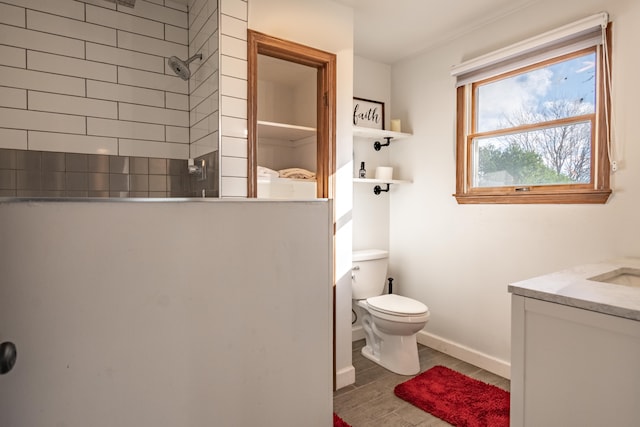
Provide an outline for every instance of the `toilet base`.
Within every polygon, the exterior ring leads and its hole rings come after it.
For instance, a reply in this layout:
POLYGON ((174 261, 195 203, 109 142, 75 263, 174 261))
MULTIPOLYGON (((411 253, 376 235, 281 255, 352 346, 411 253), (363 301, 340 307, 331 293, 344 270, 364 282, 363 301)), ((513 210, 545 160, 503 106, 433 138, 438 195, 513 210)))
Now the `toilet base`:
POLYGON ((416 334, 405 336, 394 336, 378 332, 377 330, 377 335, 381 335, 377 341, 378 351, 375 351, 368 339, 366 339, 366 345, 362 348, 361 353, 364 357, 395 373, 402 375, 414 375, 420 372, 416 334))

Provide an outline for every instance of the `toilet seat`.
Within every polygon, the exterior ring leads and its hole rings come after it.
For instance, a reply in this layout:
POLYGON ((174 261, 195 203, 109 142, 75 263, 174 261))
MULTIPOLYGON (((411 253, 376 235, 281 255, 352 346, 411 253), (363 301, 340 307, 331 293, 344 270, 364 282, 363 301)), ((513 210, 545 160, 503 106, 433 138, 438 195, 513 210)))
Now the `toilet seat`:
POLYGON ((381 314, 402 317, 421 317, 429 312, 429 310, 427 306, 416 300, 406 297, 394 294, 385 294, 365 299, 367 304, 371 310, 381 314))

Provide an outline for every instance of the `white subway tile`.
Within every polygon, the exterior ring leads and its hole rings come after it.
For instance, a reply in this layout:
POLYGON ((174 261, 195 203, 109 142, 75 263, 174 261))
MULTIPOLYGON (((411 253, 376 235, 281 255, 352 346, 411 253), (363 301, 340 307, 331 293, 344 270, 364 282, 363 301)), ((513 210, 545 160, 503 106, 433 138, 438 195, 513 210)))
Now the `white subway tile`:
POLYGON ((183 12, 187 12, 189 7, 185 4, 181 2, 169 0, 165 0, 164 3, 165 7, 167 7, 178 10, 183 12))
POLYGON ((189 30, 165 24, 165 40, 177 43, 184 45, 188 45, 189 41, 188 31, 189 30))
POLYGON ((81 135, 75 135, 60 133, 45 132, 29 131, 29 149, 32 150, 61 152, 110 155, 117 155, 117 138, 110 138, 81 135))
POLYGON ((227 157, 223 155, 221 158, 220 165, 221 176, 234 177, 247 177, 247 158, 231 157, 227 157))
POLYGON ((170 109, 188 111, 189 109, 189 98, 187 95, 171 93, 167 92, 166 95, 166 108, 170 109))
POLYGON ((202 119, 219 111, 219 103, 218 92, 214 92, 191 110, 190 119, 191 125, 201 121, 202 119))
POLYGON ((220 184, 220 197, 247 197, 247 178, 230 177, 226 177, 222 176, 220 184))
POLYGON ((221 155, 226 156, 233 157, 237 157, 248 158, 247 138, 236 138, 223 136, 221 142, 221 155))
POLYGON ((26 26, 25 13, 25 9, 23 8, 0 3, 0 23, 2 23, 15 26, 24 27, 26 26))
POLYGON ((117 103, 112 101, 107 101, 87 98, 62 95, 33 91, 29 91, 28 98, 29 109, 33 110, 53 112, 93 117, 109 118, 116 119, 118 112, 117 103))
POLYGON ((213 15, 205 17, 200 28, 190 30, 190 38, 191 40, 190 45, 192 45, 192 49, 199 50, 204 43, 218 30, 218 19, 217 14, 213 14, 213 15))
POLYGON ((221 99, 220 113, 222 115, 239 118, 247 119, 247 109, 248 107, 246 99, 235 98, 226 96, 222 96, 221 99))
POLYGON ((33 70, 44 71, 69 76, 80 77, 113 82, 117 82, 117 67, 115 66, 96 62, 39 52, 27 51, 27 64, 29 69, 33 70))
POLYGON ((0 108, 0 127, 19 129, 72 133, 85 133, 85 118, 78 116, 71 116, 63 114, 58 114, 6 108, 0 108))
POLYGON ((221 15, 220 20, 220 32, 221 34, 230 36, 238 39, 247 40, 247 21, 238 19, 227 15, 221 15))
POLYGON ((0 38, 3 44, 23 48, 53 53, 80 58, 84 58, 84 41, 72 39, 51 34, 0 24, 0 38))
POLYGON ((221 127, 222 135, 231 137, 246 138, 247 136, 247 120, 224 116, 221 116, 221 127))
POLYGON ((172 110, 161 108, 124 103, 119 103, 119 119, 121 120, 160 124, 189 127, 188 118, 188 112, 186 111, 172 110))
POLYGON ((105 9, 104 8, 87 5, 86 12, 86 21, 89 22, 106 26, 111 28, 123 30, 161 39, 164 37, 164 25, 161 23, 141 18, 136 16, 105 9))
POLYGON ((166 139, 168 142, 185 143, 189 143, 189 127, 182 127, 166 126, 166 139))
POLYGON ((247 2, 240 0, 221 0, 220 10, 222 14, 228 15, 242 20, 247 21, 247 2))
POLYGON ((84 20, 84 3, 74 1, 44 0, 2 0, 3 2, 30 9, 36 10, 79 20, 84 20))
POLYGON ((0 128, 0 148, 11 149, 22 149, 26 150, 28 148, 27 139, 27 131, 23 130, 7 129, 0 128))
POLYGON ((26 90, 0 86, 0 107, 6 107, 13 108, 26 109, 27 105, 26 90))
POLYGON ((188 50, 187 46, 182 45, 175 43, 118 30, 118 47, 135 51, 148 53, 164 57, 177 56, 183 59, 185 59, 188 54, 188 50))
POLYGON ((140 123, 134 122, 128 122, 120 120, 114 120, 94 118, 87 118, 87 134, 92 135, 124 138, 143 139, 163 141, 165 137, 164 126, 155 124, 140 123))
POLYGON ((218 132, 210 134, 194 143, 190 144, 190 149, 191 157, 195 158, 212 152, 217 150, 219 145, 218 138, 218 132))
POLYGON ((192 84, 192 91, 190 99, 190 104, 192 107, 199 104, 201 102, 212 93, 217 92, 219 88, 218 76, 217 72, 204 82, 198 86, 194 89, 192 84))
POLYGON ((222 55, 220 59, 220 70, 222 75, 234 77, 247 80, 248 72, 248 61, 224 55, 222 55))
POLYGON ((160 22, 169 24, 183 28, 188 28, 188 20, 187 13, 174 9, 168 8, 145 1, 137 2, 134 8, 120 7, 117 9, 123 13, 134 15, 160 22))
POLYGON ((88 41, 111 45, 116 45, 116 30, 97 25, 76 20, 52 15, 31 10, 27 10, 27 27, 31 29, 73 38, 88 41))
POLYGON ((101 62, 149 71, 161 73, 165 71, 165 61, 163 57, 103 45, 88 42, 86 49, 86 59, 101 62))
POLYGON ((128 68, 118 67, 118 83, 122 84, 155 89, 185 94, 188 94, 188 83, 177 76, 172 76, 131 69, 128 68))
MULTIPOLYGON (((190 81, 190 89, 193 91, 204 83, 211 79, 217 80, 217 74, 218 69, 217 62, 212 60, 212 57, 194 71, 192 70, 190 81)), ((212 88, 217 88, 217 83, 208 82, 209 84, 213 84, 212 88)))
POLYGON ((16 48, 9 46, 0 45, 0 65, 5 65, 9 66, 22 68, 26 68, 26 49, 16 48))
POLYGON ((133 86, 121 85, 89 80, 87 82, 87 97, 101 99, 119 101, 161 107, 165 105, 165 96, 164 92, 156 90, 141 88, 133 86))
POLYGON ((189 137, 191 143, 194 143, 205 137, 210 134, 207 129, 206 124, 206 120, 205 120, 195 125, 190 128, 190 133, 189 137))
POLYGON ((218 131, 220 124, 218 115, 209 115, 199 122, 191 126, 190 131, 190 142, 195 142, 204 137, 218 131))
POLYGON ((189 145, 185 144, 162 142, 158 142, 146 140, 141 140, 119 139, 119 156, 137 156, 178 159, 189 159, 189 145))
POLYGON ((246 60, 247 58, 247 45, 246 41, 227 36, 223 34, 221 36, 220 49, 221 55, 226 55, 246 60))
POLYGON ((210 0, 194 0, 190 2, 188 13, 189 29, 192 30, 196 27, 194 23, 197 18, 203 14, 208 16, 211 12, 208 11, 210 6, 215 9, 217 9, 217 0, 214 5, 210 0))
POLYGON ((111 9, 114 10, 116 9, 116 4, 110 1, 104 0, 82 0, 84 3, 91 4, 105 8, 111 9))
POLYGON ((229 96, 243 99, 247 99, 247 81, 243 79, 240 79, 227 76, 221 76, 221 80, 220 84, 221 88, 221 95, 225 95, 229 96))
POLYGON ((0 80, 3 85, 19 88, 36 90, 57 93, 81 96, 85 96, 85 80, 79 78, 63 76, 41 72, 8 67, 0 66, 0 80))

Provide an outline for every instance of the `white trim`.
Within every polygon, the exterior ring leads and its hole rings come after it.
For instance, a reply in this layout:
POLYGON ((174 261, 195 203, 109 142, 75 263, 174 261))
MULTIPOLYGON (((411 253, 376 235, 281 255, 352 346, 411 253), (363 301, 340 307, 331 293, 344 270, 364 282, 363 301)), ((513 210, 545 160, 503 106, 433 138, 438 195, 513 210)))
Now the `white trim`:
POLYGON ((452 76, 457 77, 527 54, 531 52, 541 50, 553 45, 557 45, 572 39, 580 37, 593 31, 598 28, 606 29, 609 17, 607 12, 602 12, 563 26, 500 49, 463 62, 452 67, 451 72, 452 76))
POLYGON ((336 372, 336 390, 347 386, 355 383, 355 368, 351 365, 347 367, 340 370, 336 372))
POLYGON ((510 379, 511 366, 509 362, 502 360, 478 351, 427 332, 423 330, 417 333, 417 341, 421 344, 439 351, 505 378, 510 379))
POLYGON ((354 342, 360 340, 365 339, 365 334, 362 325, 357 325, 352 327, 352 342, 354 342))

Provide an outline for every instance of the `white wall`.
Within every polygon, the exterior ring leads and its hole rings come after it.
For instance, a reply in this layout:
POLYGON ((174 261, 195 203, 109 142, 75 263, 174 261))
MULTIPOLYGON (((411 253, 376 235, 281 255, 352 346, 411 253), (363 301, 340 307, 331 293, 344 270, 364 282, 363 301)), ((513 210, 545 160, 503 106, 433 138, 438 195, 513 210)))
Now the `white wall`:
POLYGON ((0 4, 0 110, 0 148, 186 159, 189 155, 188 84, 176 76, 166 64, 166 58, 173 55, 185 59, 188 53, 188 23, 186 5, 167 0, 166 6, 143 0, 138 0, 134 9, 116 6, 104 0, 80 1, 39 1, 11 0, 0 4))
MULTIPOLYGON (((389 205, 391 198, 391 193, 373 194, 373 184, 355 184, 353 191, 353 250, 372 249, 389 249, 389 205)), ((356 97, 383 102, 385 106, 385 129, 389 129, 389 118, 392 113, 391 102, 391 66, 356 56, 354 60, 354 97, 356 97)), ((354 137, 353 156, 353 176, 357 177, 360 165, 364 160, 368 178, 374 178, 376 166, 390 166, 390 160, 389 153, 397 146, 393 142, 391 147, 385 147, 376 152, 373 147, 374 140, 368 138, 354 137)), ((391 191, 396 191, 394 186, 391 191)))
POLYGON ((394 65, 392 69, 392 88, 394 111, 413 132, 413 137, 397 145, 390 155, 393 162, 399 163, 414 180, 412 185, 398 186, 391 205, 391 269, 400 293, 418 299, 429 306, 432 316, 420 340, 508 376, 510 356, 510 299, 506 289, 509 283, 567 267, 620 255, 640 256, 640 244, 636 230, 637 212, 640 207, 640 152, 634 122, 640 114, 639 100, 637 41, 640 37, 640 2, 627 0, 568 0, 563 2, 539 1, 520 11, 440 47, 394 65), (458 205, 452 195, 455 191, 454 126, 455 95, 454 81, 449 72, 451 65, 603 10, 608 11, 614 24, 613 66, 616 156, 623 167, 612 177, 613 196, 606 205, 458 205))
POLYGON ((187 427, 218 426, 255 427, 305 426, 324 427, 332 424, 332 382, 331 203, 326 201, 274 202, 253 200, 225 201, 212 199, 188 202, 36 202, 0 201, 0 269, 2 276, 0 296, 0 342, 11 341, 17 345, 17 365, 0 380, 0 423, 3 427, 88 426, 100 427, 175 426, 187 427))
POLYGON ((337 388, 355 382, 355 372, 351 363, 351 267, 352 229, 351 223, 352 197, 352 133, 350 116, 353 92, 353 13, 352 9, 331 1, 301 0, 249 0, 249 28, 257 31, 337 54, 337 112, 336 165, 334 209, 336 221, 336 238, 335 242, 336 262, 336 358, 337 388))

